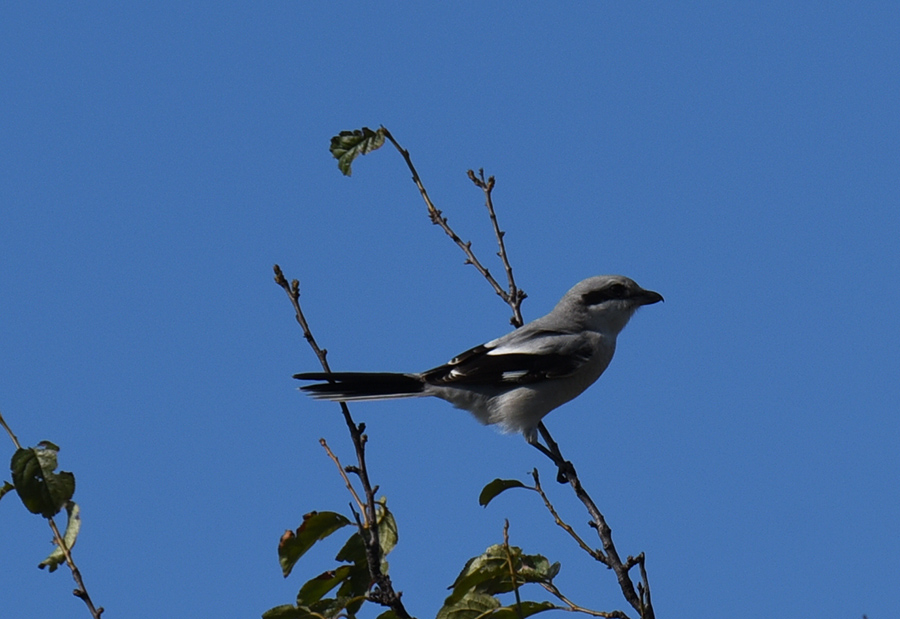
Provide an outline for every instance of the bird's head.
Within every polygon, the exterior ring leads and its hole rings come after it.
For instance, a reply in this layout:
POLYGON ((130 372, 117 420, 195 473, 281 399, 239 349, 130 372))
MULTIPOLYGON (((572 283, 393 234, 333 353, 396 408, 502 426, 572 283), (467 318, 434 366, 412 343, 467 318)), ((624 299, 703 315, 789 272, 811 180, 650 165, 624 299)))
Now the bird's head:
POLYGON ((583 280, 570 289, 560 301, 554 311, 574 312, 584 322, 584 326, 592 330, 615 336, 624 328, 631 317, 639 307, 663 301, 663 297, 659 293, 641 288, 638 284, 629 278, 618 275, 600 275, 583 280))

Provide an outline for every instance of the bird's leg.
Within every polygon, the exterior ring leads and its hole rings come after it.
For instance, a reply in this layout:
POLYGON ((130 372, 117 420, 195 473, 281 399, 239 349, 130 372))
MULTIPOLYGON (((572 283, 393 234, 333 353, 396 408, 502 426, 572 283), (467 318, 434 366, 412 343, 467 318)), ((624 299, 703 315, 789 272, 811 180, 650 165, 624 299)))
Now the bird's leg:
POLYGON ((547 445, 545 446, 539 442, 537 435, 533 434, 528 437, 527 441, 549 458, 558 468, 557 482, 561 483, 566 483, 573 477, 575 472, 572 464, 563 457, 558 445, 553 439, 549 432, 541 421, 537 428, 547 445))

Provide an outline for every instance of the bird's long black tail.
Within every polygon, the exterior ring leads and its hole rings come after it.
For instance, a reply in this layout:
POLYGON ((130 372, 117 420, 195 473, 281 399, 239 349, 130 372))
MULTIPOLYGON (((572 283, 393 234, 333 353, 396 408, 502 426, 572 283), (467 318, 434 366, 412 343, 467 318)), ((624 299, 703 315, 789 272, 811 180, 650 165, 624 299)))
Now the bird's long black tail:
POLYGON ((315 398, 336 401, 353 401, 376 400, 423 396, 424 382, 419 376, 411 374, 390 373, 339 372, 335 373, 315 372, 297 374, 293 377, 300 380, 327 381, 303 386, 301 390, 315 398))

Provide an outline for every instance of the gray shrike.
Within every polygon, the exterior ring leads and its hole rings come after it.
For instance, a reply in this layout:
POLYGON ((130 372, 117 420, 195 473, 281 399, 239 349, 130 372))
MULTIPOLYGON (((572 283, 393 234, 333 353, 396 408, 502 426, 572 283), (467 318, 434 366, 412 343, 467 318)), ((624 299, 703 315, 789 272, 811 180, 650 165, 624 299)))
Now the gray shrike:
POLYGON ((583 280, 566 293, 551 312, 510 333, 462 353, 443 365, 420 373, 400 373, 318 372, 295 374, 297 380, 327 381, 301 387, 314 398, 342 402, 435 396, 472 413, 482 424, 498 424, 505 432, 521 432, 529 443, 538 447, 537 430, 545 431, 540 421, 549 412, 579 395, 599 378, 612 360, 618 335, 638 308, 664 300, 659 293, 643 289, 631 279, 616 275, 602 275, 583 280))

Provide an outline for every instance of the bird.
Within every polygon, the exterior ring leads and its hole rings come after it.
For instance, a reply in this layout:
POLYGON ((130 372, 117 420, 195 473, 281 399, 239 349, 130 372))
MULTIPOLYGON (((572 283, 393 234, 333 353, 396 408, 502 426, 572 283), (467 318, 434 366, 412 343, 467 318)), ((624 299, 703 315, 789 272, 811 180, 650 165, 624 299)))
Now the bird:
POLYGON ((548 413, 581 394, 601 376, 613 358, 617 337, 639 307, 664 301, 662 294, 641 288, 633 279, 619 275, 600 275, 583 280, 570 289, 549 313, 505 335, 465 351, 444 364, 419 373, 351 372, 310 372, 295 374, 293 378, 305 381, 324 381, 302 386, 301 390, 315 399, 346 402, 435 396, 471 413, 483 424, 499 426, 502 431, 521 433, 527 441, 555 460, 562 460, 539 444, 538 431, 545 432, 542 420, 548 413))

